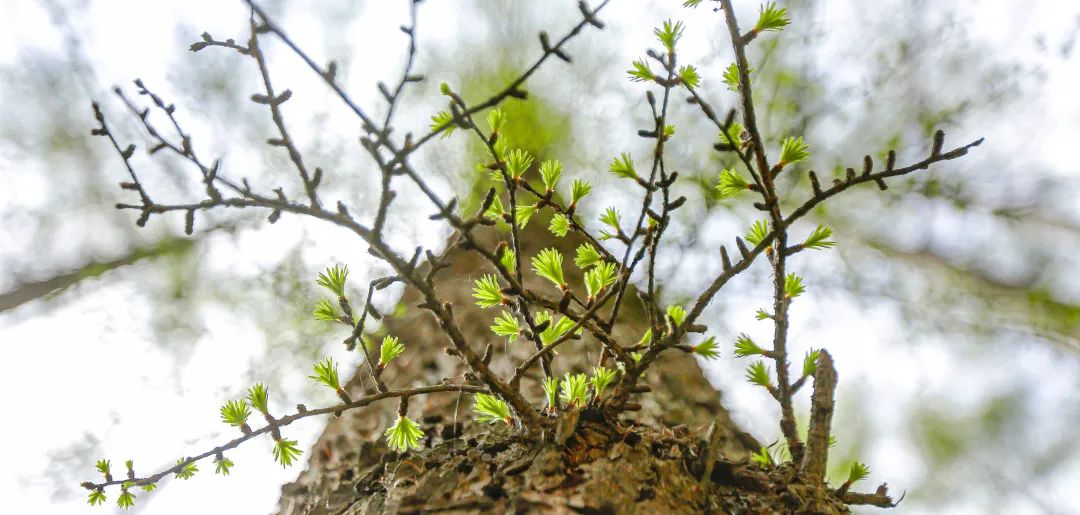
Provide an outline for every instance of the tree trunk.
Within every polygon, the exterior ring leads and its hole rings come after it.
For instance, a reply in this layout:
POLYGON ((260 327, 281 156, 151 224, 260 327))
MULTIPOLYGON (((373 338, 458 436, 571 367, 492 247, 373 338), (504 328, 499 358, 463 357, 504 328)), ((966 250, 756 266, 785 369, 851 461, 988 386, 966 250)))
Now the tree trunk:
MULTIPOLYGON (((298 480, 283 487, 279 507, 283 515, 442 512, 467 513, 547 512, 564 513, 692 513, 847 512, 846 507, 819 489, 808 489, 794 481, 794 469, 783 466, 766 471, 747 460, 761 445, 735 425, 721 402, 721 394, 708 384, 693 357, 671 350, 643 378, 652 391, 636 397, 642 409, 616 423, 564 415, 554 441, 530 444, 510 427, 481 425, 472 420, 472 396, 447 393, 414 398, 409 411, 427 433, 424 449, 402 455, 389 451, 381 434, 394 421, 397 402, 374 405, 330 419, 298 480)), ((442 351, 449 343, 429 313, 415 307, 419 297, 407 290, 403 297, 404 315, 384 319, 385 330, 407 344, 407 350, 382 376, 389 384, 402 387, 462 380, 462 362, 442 351)), ((499 340, 489 329, 495 312, 476 309, 470 294, 474 279, 491 270, 476 253, 450 248, 447 252, 452 267, 439 275, 439 294, 454 305, 457 322, 475 349, 499 340)), ((646 328, 635 297, 629 294, 614 334, 622 345, 637 343, 646 328)), ((597 361, 599 345, 585 339, 562 346, 555 372, 559 376, 568 362, 580 367, 597 361)), ((491 368, 504 374, 535 349, 525 342, 510 343, 504 348, 499 342, 491 368)), ((523 236, 525 256, 555 243, 539 221, 534 221, 523 236)), ((543 404, 538 372, 523 382, 523 390, 538 407, 543 404)), ((370 379, 365 363, 347 386, 349 391, 359 396, 370 379)))

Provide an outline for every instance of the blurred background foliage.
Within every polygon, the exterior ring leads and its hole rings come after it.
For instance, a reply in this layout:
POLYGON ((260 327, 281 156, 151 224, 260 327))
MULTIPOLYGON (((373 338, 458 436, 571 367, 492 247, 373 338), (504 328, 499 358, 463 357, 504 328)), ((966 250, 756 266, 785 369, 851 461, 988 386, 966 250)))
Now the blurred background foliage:
MULTIPOLYGON (((784 2, 796 22, 779 35, 760 38, 752 48, 757 100, 767 142, 802 134, 813 147, 812 167, 823 178, 841 175, 869 153, 881 168, 886 150, 897 149, 900 164, 922 158, 935 128, 947 131, 947 149, 985 135, 988 142, 966 158, 891 182, 888 192, 860 188, 814 211, 813 222, 834 226, 840 244, 835 252, 798 260, 815 300, 796 308, 795 339, 834 350, 841 374, 836 468, 858 458, 874 466, 873 480, 908 490, 901 512, 1069 512, 1065 487, 1079 485, 1080 297, 1080 216, 1075 151, 1061 146, 1080 137, 1080 111, 1058 84, 1079 74, 1074 53, 1080 8, 1045 2, 886 1, 872 8, 855 0, 784 2)), ((124 199, 122 166, 106 145, 90 137, 90 99, 102 101, 113 125, 144 150, 147 139, 108 90, 138 76, 175 104, 201 155, 223 156, 225 174, 297 193, 285 154, 263 144, 272 130, 267 112, 247 99, 257 88, 257 71, 244 57, 214 51, 186 52, 204 29, 219 38, 246 39, 246 14, 239 2, 155 9, 126 4, 109 7, 78 0, 51 0, 17 7, 13 18, 38 29, 34 38, 16 40, 0 63, 0 182, 0 339, 15 347, 14 328, 94 304, 111 288, 130 293, 108 308, 142 329, 138 340, 169 359, 176 371, 177 396, 193 386, 184 378, 201 347, 231 344, 216 328, 226 323, 258 342, 233 375, 215 381, 214 394, 235 393, 256 377, 297 396, 310 391, 301 379, 311 362, 340 346, 338 337, 309 319, 316 270, 338 261, 352 266, 358 285, 386 272, 341 232, 287 216, 270 228, 261 212, 202 213, 192 237, 182 235, 182 220, 156 216, 143 230, 111 205, 124 199)), ((719 110, 736 105, 719 76, 732 57, 721 19, 708 5, 684 11, 675 0, 633 4, 615 0, 604 14, 608 30, 585 32, 569 46, 574 63, 550 62, 527 85, 530 100, 508 102, 509 138, 541 158, 560 158, 569 177, 584 176, 595 184, 591 201, 579 211, 591 221, 610 204, 629 214, 636 200, 604 173, 611 157, 623 151, 647 158, 647 144, 634 134, 649 121, 643 87, 626 81, 625 69, 651 45, 651 27, 670 16, 688 22, 680 60, 702 71, 704 96, 719 110)), ((430 0, 420 7, 418 70, 429 78, 406 94, 396 133, 423 132, 443 103, 436 85, 445 80, 471 102, 485 98, 523 70, 539 54, 538 31, 561 34, 578 18, 574 2, 457 2, 430 0)), ((670 231, 669 256, 658 264, 664 296, 675 302, 692 297, 718 268, 717 251, 760 216, 745 200, 721 201, 713 191, 717 173, 733 159, 711 149, 717 135, 681 94, 674 95, 673 114, 678 131, 668 157, 682 177, 677 193, 691 197, 670 231)), ((406 2, 266 2, 272 14, 313 55, 337 61, 350 91, 376 114, 384 109, 374 85, 396 75, 406 42, 396 27, 407 20, 406 2)), ((307 152, 304 160, 327 170, 323 198, 347 201, 355 212, 370 214, 377 177, 357 144, 358 124, 281 45, 268 46, 276 84, 298 94, 285 108, 292 132, 307 152)), ((444 196, 459 195, 471 209, 490 183, 475 167, 483 149, 460 132, 425 149, 417 160, 444 196)), ((95 435, 139 418, 116 398, 113 422, 88 428, 71 420, 68 441, 39 442, 52 459, 24 474, 45 472, 68 487, 89 471, 80 453, 99 454, 113 445, 95 435)), ((710 327, 722 338, 747 328, 767 296, 766 267, 757 267, 709 308, 710 327)), ((775 416, 741 384, 740 366, 729 354, 706 373, 725 391, 740 421, 764 441, 776 438, 775 416)), ((446 230, 416 219, 431 210, 405 186, 393 213, 394 245, 439 247, 446 230)), ((140 170, 157 198, 194 199, 199 187, 181 161, 143 156, 140 170)), ((791 206, 810 195, 805 163, 781 181, 791 206)), ((105 339, 132 337, 104 322, 78 329, 105 339)), ((746 2, 739 13, 749 25, 758 7, 746 2)), ((57 503, 80 493, 58 486, 57 503)), ((391 290, 378 303, 389 310, 397 293, 391 290)))

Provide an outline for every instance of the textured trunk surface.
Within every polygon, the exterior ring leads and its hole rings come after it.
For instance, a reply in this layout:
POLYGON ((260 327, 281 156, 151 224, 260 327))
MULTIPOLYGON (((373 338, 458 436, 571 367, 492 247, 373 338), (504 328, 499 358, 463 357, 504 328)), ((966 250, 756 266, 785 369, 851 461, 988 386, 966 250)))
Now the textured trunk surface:
MULTIPOLYGON (((298 480, 283 487, 279 508, 283 515, 436 512, 469 513, 545 512, 562 513, 696 513, 847 512, 845 505, 792 481, 792 471, 782 467, 767 473, 747 460, 759 443, 735 426, 721 402, 721 395, 705 379, 693 357, 671 350, 644 377, 652 392, 636 396, 643 408, 616 422, 597 420, 589 412, 561 417, 556 440, 542 444, 526 442, 509 427, 480 425, 472 421, 472 396, 447 393, 413 398, 409 413, 426 431, 425 449, 402 456, 387 449, 381 433, 395 420, 396 401, 377 404, 330 419, 298 480), (712 447, 705 444, 706 431, 715 421, 716 429, 712 447)), ((404 315, 384 320, 385 328, 409 347, 382 377, 393 387, 417 386, 447 380, 460 383, 464 369, 459 360, 442 352, 449 343, 429 313, 418 308, 416 293, 407 290, 403 298, 404 315)), ((476 254, 455 249, 447 250, 453 267, 440 273, 437 282, 442 298, 454 304, 456 321, 478 353, 486 343, 499 344, 491 368, 505 375, 534 348, 524 341, 504 346, 489 329, 495 310, 482 312, 471 303, 472 280, 491 270, 476 254)), ((637 343, 645 329, 636 299, 630 294, 614 335, 622 345, 637 343)), ((568 363, 595 363, 600 346, 589 337, 560 347, 561 357, 585 355, 588 359, 556 359, 553 370, 560 377, 568 363)), ((553 243, 550 237, 535 221, 523 237, 525 256, 553 243)), ((539 369, 522 383, 523 391, 539 406, 543 405, 539 369)), ((357 396, 372 384, 362 368, 346 387, 357 396)))

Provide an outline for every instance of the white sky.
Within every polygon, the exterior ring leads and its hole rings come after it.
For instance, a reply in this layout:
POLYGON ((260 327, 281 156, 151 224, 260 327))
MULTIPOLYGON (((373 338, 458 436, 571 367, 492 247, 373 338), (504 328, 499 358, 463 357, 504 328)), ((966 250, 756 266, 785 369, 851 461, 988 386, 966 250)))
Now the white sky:
MULTIPOLYGON (((226 364, 252 361, 262 350, 262 340, 220 309, 201 313, 208 330, 190 360, 179 365, 151 341, 149 306, 135 302, 140 288, 134 273, 121 272, 82 292, 78 299, 41 314, 33 304, 0 317, 0 337, 5 353, 0 365, 0 397, 6 413, 18 413, 18 420, 4 420, 0 428, 6 448, 5 466, 0 469, 0 505, 5 513, 88 513, 83 493, 66 502, 51 499, 52 483, 43 475, 48 455, 92 434, 103 440, 98 448, 118 468, 130 457, 146 471, 233 437, 218 421, 216 407, 243 388, 226 364)), ((1077 402, 1077 356, 1034 345, 1007 371, 994 372, 993 357, 952 354, 945 341, 899 346, 892 335, 901 334, 897 315, 889 309, 870 310, 833 298, 812 296, 795 311, 792 337, 825 342, 838 359, 843 386, 864 388, 884 405, 846 416, 883 433, 879 444, 860 457, 875 470, 868 485, 888 481, 896 493, 929 472, 913 454, 902 428, 905 421, 888 403, 916 403, 925 396, 951 395, 957 415, 974 406, 998 385, 1020 380, 1042 380, 1038 401, 1051 405, 1077 402), (823 326, 805 316, 819 308, 828 309, 836 323, 823 326)), ((191 41, 204 29, 219 37, 244 33, 246 14, 239 1, 201 0, 158 2, 118 0, 93 3, 89 17, 76 24, 100 28, 86 35, 86 52, 94 57, 96 73, 104 84, 123 83, 136 75, 164 85, 173 58, 187 51, 175 43, 176 24, 194 28, 191 41)), ((275 511, 279 485, 293 478, 300 469, 283 470, 272 462, 269 442, 257 440, 229 454, 237 466, 229 479, 209 474, 211 465, 186 484, 169 484, 138 501, 147 514, 204 512, 212 500, 215 513, 262 513, 275 511)), ((1080 133, 1080 67, 1075 59, 1044 68, 1047 76, 1038 108, 1044 108, 1037 131, 1043 147, 1036 157, 1049 165, 1049 171, 1075 177, 1077 166, 1068 166, 1080 133)), ((1035 33, 1064 34, 1077 18, 1059 14, 1063 2, 980 2, 970 30, 981 40, 1009 54, 1042 60, 1031 43, 1035 33)), ((0 64, 11 64, 27 46, 60 50, 61 43, 42 8, 33 1, 8 0, 0 20, 0 64)), ((604 37, 626 37, 626 63, 638 56, 650 27, 667 15, 691 19, 686 41, 705 40, 704 30, 672 1, 650 3, 647 16, 617 0, 602 17, 613 27, 604 37)), ((741 381, 741 365, 728 357, 708 372, 724 388, 740 422, 764 440, 775 436, 773 403, 741 381)), ((404 2, 367 2, 355 36, 358 47, 378 40, 401 42, 397 29, 404 2)), ((859 45, 874 37, 842 22, 853 5, 863 8, 868 3, 832 1, 819 23, 836 28, 836 45, 859 45)), ((429 0, 421 7, 422 38, 455 38, 454 24, 436 25, 433 20, 456 18, 454 1, 429 0)), ((1067 475, 1035 492, 1049 505, 1066 509, 1080 487, 1080 463, 1067 475)), ((259 259, 259 249, 274 245, 275 235, 252 235, 238 247, 215 248, 230 263, 259 259)), ((389 51, 366 53, 368 76, 390 77, 400 55, 389 51)), ((283 22, 296 40, 322 42, 314 20, 299 17, 283 22)), ((290 425, 286 434, 307 446, 320 433, 320 421, 290 425)), ((999 507, 1002 513, 1033 513, 1037 508, 1020 495, 999 507)), ((308 77, 295 60, 274 64, 279 76, 308 77)), ((950 513, 978 513, 980 504, 962 501, 945 509, 950 513)), ((1055 432, 1063 422, 1046 412, 1033 422, 1055 432)), ((332 255, 365 255, 360 247, 324 246, 332 255)), ((286 406, 298 402, 302 387, 283 385, 286 406)), ((432 227, 418 227, 415 238, 428 243, 439 236, 432 227)), ((745 330, 747 313, 731 312, 728 325, 745 330)), ((272 230, 292 234, 303 230, 286 219, 272 230)), ((303 226, 315 240, 331 239, 331 232, 303 226)), ((20 165, 0 155, 0 173, 20 165)), ((75 483, 94 476, 89 467, 70 480, 75 483)), ((332 355, 348 362, 338 345, 330 345, 332 355)), ((552 2, 572 12, 575 1, 552 2)), ((764 326, 749 328, 766 341, 764 326)), ((548 29, 552 35, 566 30, 560 26, 548 29)), ((354 269, 367 262, 353 258, 354 269)), ((903 507, 895 513, 916 513, 903 507)))

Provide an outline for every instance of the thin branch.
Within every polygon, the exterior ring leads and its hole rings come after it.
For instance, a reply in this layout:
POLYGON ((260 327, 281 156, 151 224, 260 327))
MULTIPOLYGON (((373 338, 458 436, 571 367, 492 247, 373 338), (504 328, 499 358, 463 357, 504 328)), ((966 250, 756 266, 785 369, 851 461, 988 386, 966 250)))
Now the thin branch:
POLYGON ((780 425, 794 461, 802 459, 802 445, 799 440, 794 413, 787 355, 788 308, 790 304, 785 292, 785 265, 786 257, 782 251, 787 247, 787 233, 766 155, 762 136, 757 124, 748 64, 745 52, 746 44, 741 37, 731 0, 721 0, 722 8, 735 55, 739 78, 739 90, 743 111, 743 122, 749 136, 763 188, 762 195, 770 216, 775 237, 776 248, 781 250, 772 254, 774 297, 773 310, 774 332, 773 341, 781 414, 780 425))
POLYGON ((396 86, 388 99, 388 108, 383 123, 384 130, 390 127, 391 122, 397 106, 404 90, 406 84, 412 82, 417 82, 424 77, 411 75, 412 68, 414 63, 417 49, 417 39, 416 34, 418 25, 417 20, 417 9, 419 2, 414 0, 409 0, 410 20, 410 25, 401 27, 402 31, 407 34, 409 41, 406 60, 402 73, 396 86))
POLYGON ((402 390, 382 392, 360 398, 348 403, 344 403, 317 409, 301 411, 281 418, 272 418, 266 425, 195 456, 187 457, 174 466, 150 476, 116 479, 99 483, 86 482, 81 485, 89 490, 132 482, 137 485, 145 485, 157 482, 166 476, 180 471, 187 465, 212 456, 216 456, 224 451, 235 448, 244 442, 263 434, 271 433, 294 422, 305 418, 336 413, 363 407, 375 402, 386 399, 408 397, 443 392, 484 393, 486 388, 470 385, 440 384, 402 390))
POLYGON ((264 54, 259 44, 256 22, 253 15, 250 21, 251 33, 248 46, 250 55, 256 60, 265 90, 265 96, 254 96, 253 99, 258 103, 265 103, 269 107, 272 119, 279 132, 280 138, 269 140, 272 145, 285 147, 291 160, 299 174, 306 192, 313 207, 319 207, 320 203, 316 191, 318 184, 309 173, 303 161, 302 155, 288 131, 285 124, 280 105, 289 99, 292 94, 290 90, 286 90, 277 95, 272 85, 268 67, 264 54))

